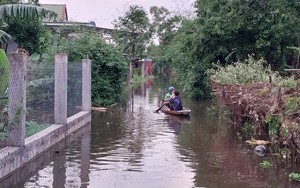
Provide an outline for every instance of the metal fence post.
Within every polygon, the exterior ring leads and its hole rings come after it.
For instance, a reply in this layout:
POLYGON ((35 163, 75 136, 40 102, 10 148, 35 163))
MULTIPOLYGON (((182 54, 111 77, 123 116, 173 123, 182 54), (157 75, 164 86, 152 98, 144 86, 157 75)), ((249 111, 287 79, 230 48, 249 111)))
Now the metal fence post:
POLYGON ((17 147, 24 146, 25 142, 25 129, 26 107, 26 64, 27 58, 26 54, 22 53, 11 53, 9 56, 9 76, 8 99, 9 103, 8 108, 8 131, 9 136, 8 137, 7 146, 13 146, 17 147))
POLYGON ((90 111, 91 109, 91 60, 89 59, 83 59, 82 62, 82 110, 85 111, 90 111))
POLYGON ((67 122, 67 74, 68 58, 66 54, 62 53, 60 54, 55 55, 55 89, 54 114, 54 123, 57 124, 66 124, 67 122))

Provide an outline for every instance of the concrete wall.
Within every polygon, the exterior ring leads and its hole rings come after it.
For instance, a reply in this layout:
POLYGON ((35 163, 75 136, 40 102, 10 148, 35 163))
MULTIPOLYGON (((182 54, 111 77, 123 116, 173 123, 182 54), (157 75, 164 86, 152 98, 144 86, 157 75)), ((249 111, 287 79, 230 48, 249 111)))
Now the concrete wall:
POLYGON ((7 147, 0 150, 0 180, 2 180, 10 175, 43 153, 69 136, 74 132, 78 130, 85 125, 91 121, 91 113, 88 111, 83 111, 73 116, 68 118, 66 124, 54 124, 46 129, 32 136, 25 139, 25 145, 22 147, 7 147))

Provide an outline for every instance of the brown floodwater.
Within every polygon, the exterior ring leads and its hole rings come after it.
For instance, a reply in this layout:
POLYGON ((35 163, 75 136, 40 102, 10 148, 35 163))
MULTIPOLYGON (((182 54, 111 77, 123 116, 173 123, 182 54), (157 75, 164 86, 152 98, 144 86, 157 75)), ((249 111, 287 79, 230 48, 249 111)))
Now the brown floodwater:
POLYGON ((184 106, 191 109, 193 114, 188 118, 181 118, 161 113, 154 113, 163 94, 158 85, 152 84, 149 80, 145 85, 129 92, 128 100, 124 108, 113 107, 106 112, 93 112, 91 123, 26 166, 5 180, 0 183, 0 187, 24 187, 28 188, 37 187, 49 187, 60 188, 64 187, 115 188, 198 188, 202 187, 213 188, 250 188, 259 187, 263 188, 284 187, 300 187, 299 183, 290 181, 288 177, 291 172, 300 172, 298 167, 269 154, 261 157, 253 153, 253 148, 237 138, 227 121, 221 118, 210 101, 194 101, 184 100, 184 106), (265 160, 271 163, 271 168, 263 168, 259 165, 265 160))

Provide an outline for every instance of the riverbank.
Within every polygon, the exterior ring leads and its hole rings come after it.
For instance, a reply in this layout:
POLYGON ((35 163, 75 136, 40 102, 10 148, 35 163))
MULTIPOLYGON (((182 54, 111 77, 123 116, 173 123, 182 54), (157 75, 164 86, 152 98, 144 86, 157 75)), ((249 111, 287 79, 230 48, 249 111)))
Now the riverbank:
POLYGON ((263 67, 263 62, 256 61, 250 58, 245 64, 237 63, 233 66, 226 68, 221 68, 213 74, 211 85, 219 105, 225 106, 229 113, 229 118, 231 119, 233 127, 243 140, 252 139, 270 141, 269 147, 270 151, 289 158, 294 162, 299 162, 300 150, 300 112, 299 108, 300 100, 300 87, 298 81, 292 77, 284 78, 280 76, 276 72, 272 72, 268 69, 263 67))
POLYGON ((279 148, 288 148, 290 152, 290 156, 293 161, 298 161, 300 150, 300 130, 299 126, 300 122, 299 98, 300 90, 298 86, 295 88, 280 87, 271 83, 262 83, 242 85, 238 84, 221 84, 213 83, 212 86, 216 97, 219 104, 225 105, 230 112, 230 117, 233 127, 238 131, 242 133, 244 139, 249 139, 251 138, 270 141, 274 145, 279 146, 279 148))

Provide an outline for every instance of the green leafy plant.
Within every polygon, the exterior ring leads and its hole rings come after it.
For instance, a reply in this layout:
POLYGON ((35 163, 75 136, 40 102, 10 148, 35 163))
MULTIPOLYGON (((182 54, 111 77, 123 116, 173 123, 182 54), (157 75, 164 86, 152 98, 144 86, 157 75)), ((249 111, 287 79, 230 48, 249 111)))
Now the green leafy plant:
POLYGON ((152 35, 152 29, 146 12, 143 7, 136 5, 131 5, 125 13, 113 21, 114 26, 115 30, 113 32, 113 36, 115 41, 118 45, 123 53, 126 53, 130 59, 135 59, 136 56, 142 56, 147 43, 150 39, 152 35))
POLYGON ((7 132, 7 125, 4 123, 0 123, 0 141, 2 141, 6 139, 8 135, 7 132))
POLYGON ((282 121, 280 116, 278 115, 272 115, 268 114, 265 119, 265 123, 266 122, 268 126, 269 134, 271 137, 271 139, 277 138, 278 132, 279 130, 278 129, 281 125, 282 121))
POLYGON ((246 62, 237 62, 233 64, 225 66, 225 67, 215 64, 213 65, 217 68, 213 69, 209 69, 208 73, 213 81, 218 83, 235 84, 247 84, 261 82, 268 82, 270 76, 274 79, 278 78, 278 73, 274 72, 272 72, 270 68, 264 66, 266 63, 264 59, 259 59, 261 60, 256 61, 253 56, 249 55, 249 58, 244 61, 246 62))
POLYGON ((50 126, 50 124, 40 124, 36 122, 30 121, 31 122, 26 122, 25 127, 25 136, 28 137, 33 135, 50 126))
POLYGON ((8 85, 8 76, 9 72, 8 67, 8 61, 7 57, 5 53, 1 48, 0 50, 0 96, 2 96, 6 90, 8 85))
POLYGON ((298 173, 293 172, 289 174, 289 179, 293 181, 300 181, 300 174, 298 173))
POLYGON ((282 77, 280 78, 279 76, 277 83, 277 85, 281 87, 285 87, 291 89, 296 89, 297 85, 297 80, 292 76, 290 77, 282 77))
MULTIPOLYGON (((54 17, 58 16, 53 12, 38 6, 26 4, 7 4, 5 5, 0 5, 0 13, 1 11, 0 20, 0 28, 1 28, 8 25, 4 22, 8 20, 7 19, 15 17, 28 17, 32 18, 41 17, 54 17)), ((9 34, 2 30, 0 30, 0 42, 2 43, 8 41, 6 40, 12 37, 9 34)))
POLYGON ((27 18, 29 17, 22 18, 16 17, 12 17, 7 20, 7 22, 8 26, 2 29, 13 37, 15 42, 17 43, 19 48, 22 48, 27 50, 30 55, 34 53, 35 52, 39 54, 43 54, 50 44, 51 40, 50 29, 42 25, 41 19, 37 18, 27 18))
POLYGON ((297 97, 285 97, 285 113, 288 114, 294 112, 299 109, 299 98, 297 97))
POLYGON ((250 136, 253 135, 253 125, 250 123, 247 122, 242 126, 241 131, 242 135, 247 138, 248 138, 252 137, 250 136))
POLYGON ((273 165, 269 162, 265 160, 264 160, 259 164, 261 168, 268 169, 273 165))

